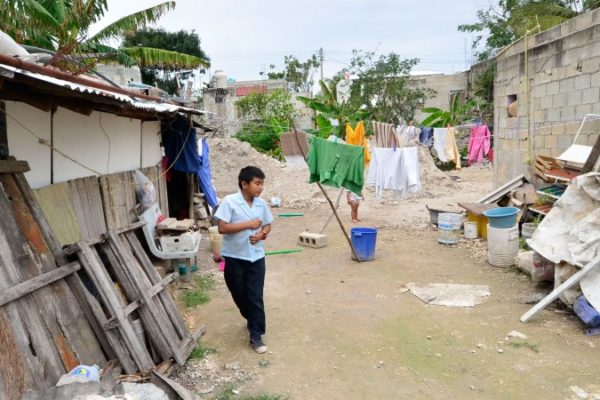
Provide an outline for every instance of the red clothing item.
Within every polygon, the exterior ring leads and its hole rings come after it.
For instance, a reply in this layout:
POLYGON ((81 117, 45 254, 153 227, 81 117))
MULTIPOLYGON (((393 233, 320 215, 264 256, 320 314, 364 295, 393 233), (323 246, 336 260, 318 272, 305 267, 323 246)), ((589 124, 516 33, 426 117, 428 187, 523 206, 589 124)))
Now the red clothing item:
POLYGON ((482 164, 484 156, 487 156, 490 150, 490 144, 491 134, 487 125, 480 125, 472 127, 468 147, 468 164, 470 165, 476 162, 482 164))

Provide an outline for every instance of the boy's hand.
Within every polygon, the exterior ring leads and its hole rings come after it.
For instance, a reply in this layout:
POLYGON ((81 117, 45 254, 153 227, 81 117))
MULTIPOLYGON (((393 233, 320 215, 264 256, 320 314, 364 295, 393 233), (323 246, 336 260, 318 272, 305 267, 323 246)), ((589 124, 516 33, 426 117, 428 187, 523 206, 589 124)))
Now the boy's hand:
POLYGON ((258 234, 250 236, 250 238, 249 239, 251 244, 253 245, 264 239, 264 234, 261 232, 258 233, 258 234))
POLYGON ((262 227, 262 221, 259 219, 253 219, 255 220, 248 221, 248 229, 258 229, 262 227))

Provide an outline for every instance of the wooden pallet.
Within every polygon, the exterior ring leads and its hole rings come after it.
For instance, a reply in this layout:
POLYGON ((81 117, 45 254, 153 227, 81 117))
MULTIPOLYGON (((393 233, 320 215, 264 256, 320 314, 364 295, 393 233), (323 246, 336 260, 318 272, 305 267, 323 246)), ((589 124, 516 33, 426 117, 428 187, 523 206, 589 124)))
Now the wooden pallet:
POLYGON ((109 341, 126 373, 147 372, 159 363, 172 358, 180 365, 184 364, 196 343, 206 330, 203 326, 190 335, 174 302, 166 290, 167 285, 176 278, 177 274, 171 274, 162 279, 146 254, 133 230, 122 229, 120 233, 116 231, 109 231, 105 237, 106 241, 94 245, 83 241, 72 247, 68 252, 76 252, 81 263, 100 295, 100 303, 94 298, 88 296, 88 300, 95 310, 94 314, 104 330, 109 341), (138 315, 149 343, 150 347, 140 340, 132 322, 133 314, 138 315), (110 312, 108 318, 102 311, 102 307, 110 312), (117 279, 113 282, 110 272, 117 279), (121 289, 122 293, 116 288, 115 283, 121 289))

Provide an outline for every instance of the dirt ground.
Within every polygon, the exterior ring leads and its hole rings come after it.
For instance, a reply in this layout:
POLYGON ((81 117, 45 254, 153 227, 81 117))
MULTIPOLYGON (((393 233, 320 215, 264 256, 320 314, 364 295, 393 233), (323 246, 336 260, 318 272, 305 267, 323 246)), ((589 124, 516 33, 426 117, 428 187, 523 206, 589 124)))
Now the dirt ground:
MULTIPOLYGON (((474 201, 492 189, 492 169, 475 167, 448 173, 459 177, 455 187, 427 197, 415 196, 402 200, 388 199, 380 204, 369 191, 359 211, 362 222, 355 226, 378 227, 376 260, 360 264, 351 260, 348 247, 335 220, 325 229, 330 245, 321 249, 304 248, 301 253, 268 256, 265 295, 268 331, 264 338, 270 350, 266 355, 256 355, 249 346, 244 322, 238 312, 214 263, 202 262, 200 273, 214 273, 218 280, 209 303, 187 313, 193 324, 205 324, 209 329, 201 341, 218 352, 200 361, 191 361, 179 374, 179 380, 207 398, 213 398, 228 384, 243 394, 267 393, 284 395, 291 399, 568 399, 600 399, 600 378, 595 370, 600 366, 598 338, 585 336, 580 322, 576 317, 555 307, 545 310, 528 324, 519 323, 519 317, 532 306, 526 303, 549 288, 534 288, 528 277, 509 269, 494 268, 484 262, 484 242, 446 246, 436 243, 437 233, 430 225, 426 206, 454 210, 458 201, 474 201), (473 308, 454 308, 426 305, 405 289, 408 282, 480 284, 489 285, 491 297, 473 308), (513 329, 527 335, 527 339, 507 338, 513 329)), ((305 211, 305 217, 287 218, 275 217, 273 231, 266 244, 266 250, 295 249, 297 234, 304 230, 319 231, 331 212, 325 204, 305 211)), ((342 202, 341 215, 347 227, 351 227, 348 206, 342 202)), ((273 209, 275 215, 287 209, 273 209)))

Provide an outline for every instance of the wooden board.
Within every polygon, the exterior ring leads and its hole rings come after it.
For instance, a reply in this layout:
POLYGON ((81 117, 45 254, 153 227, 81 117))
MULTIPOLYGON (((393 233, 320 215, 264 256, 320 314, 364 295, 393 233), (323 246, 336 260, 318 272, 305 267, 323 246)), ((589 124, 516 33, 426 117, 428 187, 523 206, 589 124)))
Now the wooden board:
POLYGON ((65 182, 51 185, 33 191, 33 192, 43 211, 57 239, 62 246, 72 244, 82 240, 82 237, 79 223, 71 201, 71 192, 69 188, 69 184, 65 182))
POLYGON ((474 215, 481 215, 486 211, 490 209, 498 207, 496 204, 489 204, 473 203, 469 203, 459 202, 458 205, 474 215))
POLYGON ((21 173, 30 171, 29 165, 26 161, 8 160, 0 160, 0 173, 21 173))
POLYGON ((104 175, 99 178, 103 203, 103 208, 107 230, 115 230, 124 227, 137 220, 137 216, 135 212, 135 207, 137 203, 133 178, 133 173, 130 171, 104 175))
POLYGON ((77 218, 82 240, 94 240, 98 238, 106 232, 106 224, 103 209, 102 199, 99 180, 97 176, 82 178, 68 181, 69 191, 74 212, 77 218))

